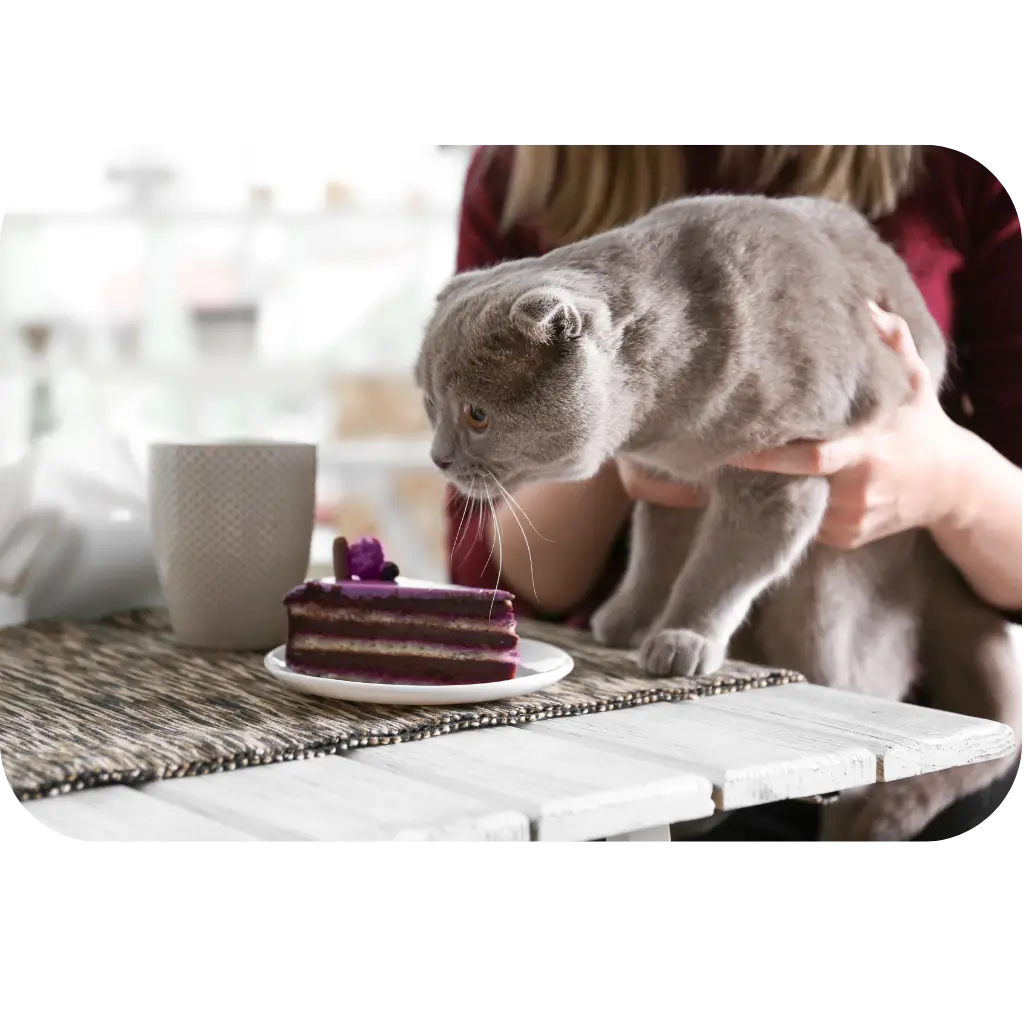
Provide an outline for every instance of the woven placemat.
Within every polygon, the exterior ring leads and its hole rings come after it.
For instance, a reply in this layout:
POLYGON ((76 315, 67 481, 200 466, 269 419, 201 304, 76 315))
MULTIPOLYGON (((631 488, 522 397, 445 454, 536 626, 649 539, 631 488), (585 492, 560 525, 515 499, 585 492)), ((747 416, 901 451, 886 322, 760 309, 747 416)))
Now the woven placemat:
POLYGON ((521 633, 563 646, 576 660, 572 675, 543 693, 488 703, 447 707, 403 707, 342 702, 292 692, 279 686, 262 666, 262 655, 191 651, 176 644, 164 611, 139 611, 91 623, 40 623, 0 630, 0 758, 15 794, 22 800, 111 783, 137 783, 346 751, 358 747, 421 739, 463 729, 524 723, 546 718, 607 711, 660 701, 677 701, 802 680, 796 674, 732 662, 713 676, 697 679, 652 680, 640 674, 631 653, 602 649, 584 632, 536 623, 521 623, 521 633))

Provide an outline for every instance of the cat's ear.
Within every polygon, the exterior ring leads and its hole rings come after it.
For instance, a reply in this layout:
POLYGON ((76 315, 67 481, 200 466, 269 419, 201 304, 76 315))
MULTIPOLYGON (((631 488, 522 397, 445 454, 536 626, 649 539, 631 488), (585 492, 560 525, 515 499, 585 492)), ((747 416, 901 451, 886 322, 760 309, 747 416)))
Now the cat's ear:
POLYGON ((486 271, 482 270, 461 272, 449 279, 436 296, 435 301, 439 303, 453 295, 468 285, 478 283, 480 279, 486 276, 486 271))
POLYGON ((537 288, 526 292, 517 299, 511 309, 510 316, 513 324, 529 336, 546 343, 575 340, 581 336, 583 329, 583 318, 570 293, 561 289, 549 288, 537 288))

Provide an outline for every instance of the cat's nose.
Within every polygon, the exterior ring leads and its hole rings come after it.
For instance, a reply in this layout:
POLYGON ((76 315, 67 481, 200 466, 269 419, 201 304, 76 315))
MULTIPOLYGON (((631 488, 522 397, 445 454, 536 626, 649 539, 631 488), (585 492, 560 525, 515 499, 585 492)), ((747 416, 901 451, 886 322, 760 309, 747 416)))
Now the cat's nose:
POLYGON ((433 453, 431 456, 433 462, 441 471, 445 471, 452 465, 452 461, 441 457, 433 453))

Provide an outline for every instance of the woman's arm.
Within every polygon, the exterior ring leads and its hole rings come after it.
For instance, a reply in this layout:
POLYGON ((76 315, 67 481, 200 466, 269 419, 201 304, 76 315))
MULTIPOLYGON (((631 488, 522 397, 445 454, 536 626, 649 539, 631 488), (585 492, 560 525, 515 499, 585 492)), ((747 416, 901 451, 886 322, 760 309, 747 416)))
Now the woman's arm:
POLYGON ((818 540, 841 549, 851 549, 915 526, 929 529, 941 548, 981 598, 1005 612, 1021 612, 1022 471, 983 439, 953 422, 945 413, 903 318, 875 309, 875 319, 883 338, 902 355, 912 386, 911 398, 889 422, 870 425, 832 443, 795 443, 737 460, 742 468, 801 475, 823 475, 831 478, 830 503, 818 540))
POLYGON ((1022 601, 1022 471, 976 435, 957 427, 962 436, 957 470, 952 474, 959 497, 948 513, 932 524, 931 532, 938 545, 963 574, 966 580, 983 600, 1006 612, 1021 612, 1022 601))
POLYGON ((501 563, 501 578, 507 586, 544 615, 562 615, 580 604, 598 584, 616 539, 630 515, 632 504, 622 485, 614 462, 609 463, 592 479, 569 483, 542 483, 524 487, 515 496, 516 504, 502 503, 484 529, 493 558, 501 563))
MULTIPOLYGON (((522 611, 532 608, 543 615, 561 616, 580 605, 591 593, 605 569, 616 539, 632 508, 611 465, 590 480, 566 484, 535 484, 514 495, 517 506, 498 501, 493 524, 489 506, 469 505, 464 497, 449 488, 447 507, 452 582, 468 586, 487 587, 505 586, 516 594, 522 611)), ((510 149, 487 152, 479 149, 470 162, 460 215, 457 262, 459 272, 495 265, 505 260, 541 254, 535 235, 521 228, 503 232, 500 227, 501 209, 509 173, 510 149)))

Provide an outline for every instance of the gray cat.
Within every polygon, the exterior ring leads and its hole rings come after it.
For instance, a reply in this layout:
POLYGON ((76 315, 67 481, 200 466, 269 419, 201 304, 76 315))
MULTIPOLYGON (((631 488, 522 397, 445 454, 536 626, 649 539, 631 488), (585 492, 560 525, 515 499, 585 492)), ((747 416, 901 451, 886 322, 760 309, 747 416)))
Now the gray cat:
MULTIPOLYGON (((638 646, 640 665, 653 676, 712 672, 730 655, 793 669, 831 687, 903 701, 919 678, 926 680, 925 700, 939 708, 1008 723, 1020 737, 1020 677, 1011 643, 1001 619, 972 594, 923 530, 909 531, 846 553, 811 544, 828 504, 828 480, 738 470, 726 464, 736 456, 801 439, 830 440, 899 406, 909 393, 901 358, 880 339, 869 313, 869 300, 904 317, 937 387, 945 376, 946 344, 904 264, 856 211, 824 199, 719 196, 682 199, 659 207, 636 222, 546 254, 456 276, 441 292, 416 367, 434 429, 433 457, 462 491, 493 477, 509 492, 529 481, 586 479, 612 456, 625 454, 654 474, 704 486, 711 496, 706 511, 690 512, 636 504, 628 567, 620 587, 593 617, 593 634, 604 644, 638 646)), ((982 787, 1010 767, 1006 758, 883 785, 841 800, 824 829, 831 838, 902 839, 916 833, 955 798, 982 787)))

